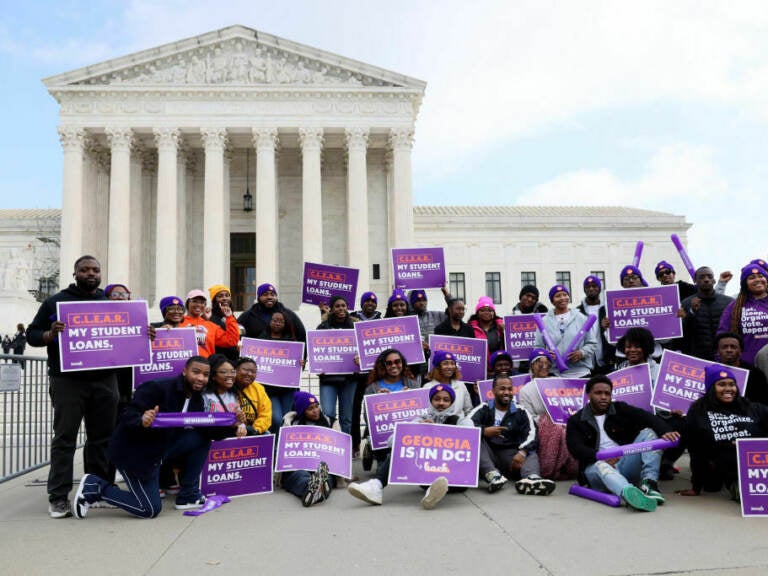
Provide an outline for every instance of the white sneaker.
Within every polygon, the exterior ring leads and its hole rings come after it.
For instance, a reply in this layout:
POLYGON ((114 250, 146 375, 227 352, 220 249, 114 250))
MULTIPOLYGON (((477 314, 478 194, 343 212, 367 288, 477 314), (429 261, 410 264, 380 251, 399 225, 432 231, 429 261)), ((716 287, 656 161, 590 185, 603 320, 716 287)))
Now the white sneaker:
POLYGON ((71 504, 71 511, 73 516, 78 519, 85 519, 87 516, 90 504, 86 500, 83 494, 84 490, 89 474, 83 474, 71 504))
POLYGON ((351 495, 370 504, 377 505, 381 505, 383 500, 383 487, 381 483, 378 479, 374 479, 361 483, 353 482, 348 485, 347 490, 351 495))
POLYGON ((426 510, 431 510, 440 502, 447 493, 448 489, 448 479, 442 476, 435 479, 428 488, 424 497, 422 498, 421 503, 422 508, 426 510))

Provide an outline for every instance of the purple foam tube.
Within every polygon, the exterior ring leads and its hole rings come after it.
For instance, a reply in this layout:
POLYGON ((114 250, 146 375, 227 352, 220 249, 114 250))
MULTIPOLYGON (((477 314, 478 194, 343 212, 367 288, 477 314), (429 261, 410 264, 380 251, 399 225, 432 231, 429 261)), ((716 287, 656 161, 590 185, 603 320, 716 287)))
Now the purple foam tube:
POLYGON ((620 497, 614 494, 602 492, 583 486, 574 483, 569 490, 569 494, 592 500, 613 507, 618 507, 621 505, 621 501, 620 497))
POLYGON ((564 354, 564 357, 567 359, 572 352, 577 349, 580 344, 586 333, 590 330, 597 320, 597 316, 594 314, 590 314, 585 322, 569 345, 564 354))
POLYGON ((229 426, 235 423, 236 417, 234 413, 181 412, 169 413, 157 413, 151 427, 156 428, 179 427, 196 427, 229 426))
POLYGON ((539 314, 534 315, 534 319, 542 335, 542 337, 548 349, 554 352, 556 363, 560 372, 565 372, 568 368, 567 363, 558 350, 555 345, 550 334, 547 331, 542 318, 539 314))
POLYGON ((637 241, 636 247, 632 263, 634 267, 639 268, 641 258, 643 250, 644 245, 643 241, 637 241))
POLYGON ((673 440, 658 439, 654 440, 619 446, 613 448, 602 450, 597 452, 596 457, 599 460, 604 460, 621 457, 626 455, 640 453, 653 450, 661 450, 678 446, 680 440, 673 440))
POLYGON ((691 261, 685 248, 679 238, 677 234, 672 234, 671 239, 677 250, 694 283, 696 282, 696 270, 691 261))

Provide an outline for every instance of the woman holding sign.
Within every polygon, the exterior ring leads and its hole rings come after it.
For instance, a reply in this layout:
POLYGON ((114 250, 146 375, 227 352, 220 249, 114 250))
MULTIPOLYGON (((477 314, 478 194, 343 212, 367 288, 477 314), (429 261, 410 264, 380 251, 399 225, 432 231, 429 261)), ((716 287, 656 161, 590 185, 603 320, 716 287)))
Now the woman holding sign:
POLYGON ((729 304, 722 313, 717 333, 726 332, 732 332, 741 335, 743 339, 743 349, 741 360, 750 364, 754 364, 755 358, 759 350, 768 344, 768 270, 755 261, 741 269, 741 289, 735 301, 729 304))
POLYGON ((683 436, 687 443, 690 455, 691 478, 692 488, 679 493, 685 496, 697 496, 703 490, 716 493, 724 486, 729 490, 733 499, 739 500, 738 468, 735 440, 739 438, 768 438, 768 406, 750 401, 740 395, 733 372, 727 366, 714 364, 705 369, 705 394, 692 404, 687 414, 683 436))
POLYGON ((554 307, 543 318, 546 335, 541 330, 537 330, 535 345, 542 348, 547 341, 550 352, 554 352, 558 355, 565 355, 569 348, 574 348, 564 359, 567 364, 567 369, 559 372, 562 377, 588 377, 593 367, 594 356, 597 346, 595 330, 590 328, 582 335, 581 330, 587 322, 587 318, 577 310, 571 310, 569 306, 571 301, 569 289, 562 285, 554 285, 549 292, 549 297, 554 307), (575 341, 577 346, 572 347, 575 341))
MULTIPOLYGON (((320 399, 323 412, 331 419, 331 423, 335 422, 337 413, 337 400, 340 425, 342 432, 351 434, 352 410, 357 381, 353 374, 320 374, 320 399)), ((344 297, 336 295, 331 297, 329 304, 329 310, 327 318, 317 327, 318 330, 345 329, 352 330, 357 319, 350 315, 347 302, 344 297)))

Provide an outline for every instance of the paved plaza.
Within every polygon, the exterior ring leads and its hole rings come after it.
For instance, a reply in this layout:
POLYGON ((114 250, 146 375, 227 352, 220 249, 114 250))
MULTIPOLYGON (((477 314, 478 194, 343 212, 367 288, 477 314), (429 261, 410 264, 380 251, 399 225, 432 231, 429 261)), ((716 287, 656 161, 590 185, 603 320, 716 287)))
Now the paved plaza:
MULTIPOLYGON (((39 470, 0 485, 0 573, 7 575, 57 574, 162 575, 193 574, 281 574, 413 574, 622 575, 674 574, 760 576, 768 573, 767 520, 741 518, 739 507, 722 493, 687 499, 672 492, 688 486, 687 461, 683 460, 681 474, 675 481, 661 483, 668 503, 651 514, 611 508, 566 494, 570 483, 561 482, 551 497, 520 496, 511 487, 493 495, 479 489, 447 496, 434 511, 423 511, 418 504, 423 492, 417 487, 388 486, 382 507, 368 506, 340 489, 327 502, 305 510, 297 498, 284 492, 241 498, 199 517, 184 516, 167 501, 165 511, 155 520, 137 520, 118 510, 92 510, 86 520, 48 518, 44 482, 48 469, 39 470)), ((355 461, 355 472, 365 477, 355 461)))

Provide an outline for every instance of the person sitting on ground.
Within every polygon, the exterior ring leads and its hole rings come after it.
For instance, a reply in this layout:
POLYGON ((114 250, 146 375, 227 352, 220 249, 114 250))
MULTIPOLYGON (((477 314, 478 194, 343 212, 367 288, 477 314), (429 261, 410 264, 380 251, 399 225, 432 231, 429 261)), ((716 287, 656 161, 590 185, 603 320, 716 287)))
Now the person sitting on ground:
MULTIPOLYGON (((304 507, 309 507, 328 500, 332 490, 336 485, 336 476, 330 475, 326 462, 320 462, 315 471, 299 470, 281 473, 281 484, 282 488, 300 498, 304 507)), ((305 391, 295 391, 293 398, 293 403, 295 410, 285 414, 284 418, 283 427, 301 425, 331 428, 331 422, 328 417, 324 415, 316 396, 305 391)))
POLYGON ((193 412, 204 412, 202 392, 209 382, 210 368, 208 357, 194 356, 188 359, 181 375, 177 377, 146 382, 138 388, 112 436, 109 447, 109 457, 125 480, 128 491, 121 490, 110 482, 94 474, 83 474, 72 504, 72 514, 79 519, 86 518, 90 505, 102 500, 138 517, 154 519, 162 510, 159 487, 160 463, 170 458, 181 464, 181 489, 176 498, 176 509, 183 510, 199 508, 206 502, 200 490, 199 483, 202 469, 210 448, 211 440, 224 438, 232 431, 232 426, 210 427, 151 427, 158 413, 193 412))
POLYGON ((732 499, 739 500, 739 489, 736 438, 768 438, 768 406, 744 398, 739 392, 733 372, 725 365, 712 364, 705 369, 705 394, 693 403, 687 413, 684 434, 689 450, 692 488, 679 493, 685 496, 698 496, 702 491, 719 492, 723 486, 730 492, 732 499))
POLYGON ((264 386, 256 381, 257 371, 257 365, 253 359, 241 356, 236 363, 235 390, 243 414, 248 436, 264 434, 268 432, 272 418, 272 406, 264 386))
POLYGON ((493 388, 494 399, 480 405, 470 415, 475 425, 481 428, 481 449, 479 469, 480 476, 488 482, 488 492, 494 493, 504 487, 508 480, 516 480, 515 485, 517 493, 531 495, 547 495, 553 492, 556 486, 554 482, 540 476, 539 458, 536 450, 538 443, 536 428, 533 418, 524 408, 516 406, 513 400, 513 383, 508 376, 501 374, 494 377, 493 388))
POLYGON ((518 404, 531 414, 537 426, 539 443, 537 451, 539 456, 541 476, 553 480, 563 480, 575 478, 578 471, 578 464, 568 451, 565 439, 565 427, 552 421, 541 398, 536 382, 537 379, 552 377, 552 360, 549 352, 541 348, 537 348, 532 350, 529 356, 529 362, 531 381, 525 384, 518 393, 518 404))
POLYGON ((608 376, 596 375, 587 382, 585 388, 589 403, 568 419, 566 430, 566 441, 571 455, 579 461, 579 483, 596 490, 610 492, 618 496, 631 508, 643 511, 652 511, 665 500, 658 488, 658 481, 662 450, 655 450, 602 460, 596 459, 599 451, 625 445, 654 440, 660 437, 666 440, 679 441, 680 437, 664 420, 648 412, 620 401, 612 402, 613 383, 608 376))
POLYGON ((471 398, 463 381, 461 380, 462 376, 453 353, 442 350, 435 350, 432 356, 434 369, 427 375, 429 382, 422 387, 431 387, 436 384, 440 383, 449 386, 454 390, 456 397, 456 403, 465 415, 469 413, 473 407, 471 398))
MULTIPOLYGON (((415 422, 454 425, 469 427, 473 427, 473 422, 462 414, 462 410, 456 401, 456 395, 454 389, 447 385, 438 383, 431 387, 429 391, 430 405, 425 416, 416 419, 415 422)), ((384 460, 377 468, 375 478, 362 483, 352 482, 347 489, 351 495, 370 504, 381 505, 383 501, 383 488, 387 486, 391 460, 391 449, 384 460)), ((442 476, 435 479, 427 489, 420 503, 424 509, 432 509, 449 492, 462 492, 467 489, 463 487, 449 487, 447 478, 442 476)))

